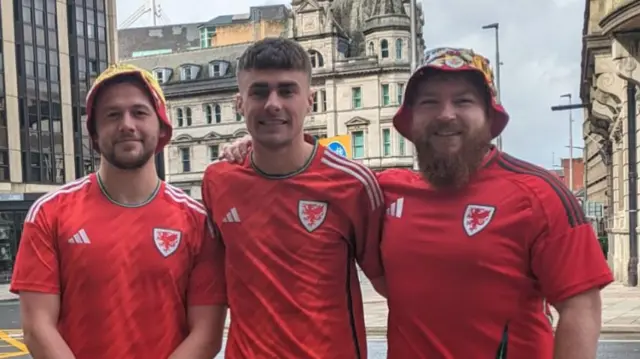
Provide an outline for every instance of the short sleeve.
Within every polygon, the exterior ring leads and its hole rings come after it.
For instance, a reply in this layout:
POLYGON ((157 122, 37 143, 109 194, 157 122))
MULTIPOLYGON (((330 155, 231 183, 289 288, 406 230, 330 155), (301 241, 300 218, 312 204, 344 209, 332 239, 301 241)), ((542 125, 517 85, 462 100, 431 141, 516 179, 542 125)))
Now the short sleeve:
POLYGON ((13 272, 10 288, 11 292, 18 294, 22 291, 37 292, 52 294, 60 294, 60 285, 59 262, 55 231, 52 227, 52 221, 47 218, 48 205, 36 201, 28 213, 24 224, 13 272))
POLYGON ((188 293, 188 304, 191 306, 206 305, 226 305, 226 285, 224 267, 225 252, 223 244, 209 220, 205 219, 199 228, 200 244, 199 251, 195 254, 194 263, 190 277, 188 293))
POLYGON ((574 196, 566 188, 546 187, 538 192, 539 201, 536 212, 540 214, 539 219, 542 230, 531 246, 531 252, 532 270, 539 283, 543 295, 553 304, 557 303, 584 292, 598 288, 603 288, 613 281, 613 276, 607 262, 602 249, 591 225, 585 217, 581 207, 574 196))

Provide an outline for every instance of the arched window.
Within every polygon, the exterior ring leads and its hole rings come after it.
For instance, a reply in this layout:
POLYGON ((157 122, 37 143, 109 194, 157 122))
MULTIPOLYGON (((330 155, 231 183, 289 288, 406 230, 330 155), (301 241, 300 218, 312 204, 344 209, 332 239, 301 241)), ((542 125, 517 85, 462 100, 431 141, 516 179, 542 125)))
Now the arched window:
POLYGON ((212 110, 211 105, 206 105, 204 109, 205 109, 205 116, 206 122, 207 124, 211 124, 213 120, 212 115, 212 110))
POLYGON ((369 42, 368 49, 368 53, 370 56, 375 55, 375 46, 373 42, 369 42))
POLYGON ((381 57, 384 58, 388 58, 389 56, 389 45, 387 40, 386 39, 382 39, 380 44, 381 48, 381 57))
POLYGON ((188 107, 187 106, 185 113, 186 111, 186 122, 187 126, 191 126, 192 124, 192 112, 190 108, 188 107))
POLYGON ((396 59, 400 60, 403 56, 402 57, 403 51, 403 40, 401 39, 396 39, 396 45, 395 43, 396 49, 396 59))
POLYGON ((324 67, 324 63, 322 55, 317 51, 315 50, 309 50, 308 52, 310 57, 312 68, 320 68, 324 67))
POLYGON ((215 123, 221 123, 222 116, 221 115, 221 109, 219 105, 214 105, 214 113, 215 123))
POLYGON ((184 125, 183 110, 180 108, 179 107, 176 111, 176 117, 177 125, 178 127, 182 127, 184 125))

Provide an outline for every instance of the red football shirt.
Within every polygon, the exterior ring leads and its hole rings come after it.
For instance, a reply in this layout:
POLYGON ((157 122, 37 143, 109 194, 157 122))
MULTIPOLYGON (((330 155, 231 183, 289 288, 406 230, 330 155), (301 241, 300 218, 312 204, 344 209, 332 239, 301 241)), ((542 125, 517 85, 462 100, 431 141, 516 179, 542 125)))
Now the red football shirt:
POLYGON ((188 335, 186 307, 190 305, 222 305, 226 302, 223 261, 223 247, 214 242, 203 205, 168 184, 162 183, 155 197, 148 204, 138 207, 124 207, 111 202, 101 191, 96 176, 92 174, 45 195, 34 203, 26 217, 10 290, 15 293, 24 291, 61 294, 61 305, 58 329, 77 359, 108 359, 167 358, 188 335))
POLYGON ((388 354, 390 359, 429 359, 492 358, 551 359, 553 355, 553 330, 547 312, 547 302, 553 304, 590 289, 604 287, 613 280, 601 248, 576 199, 564 185, 548 171, 493 150, 487 158, 483 167, 464 190, 453 192, 436 191, 417 174, 407 170, 389 170, 378 177, 386 196, 387 210, 382 243, 382 254, 388 288, 389 317, 388 322, 388 354))
POLYGON ((380 261, 380 240, 383 211, 383 197, 374 174, 364 166, 343 158, 316 144, 315 153, 303 169, 286 176, 270 176, 253 167, 249 159, 242 165, 219 162, 211 164, 206 170, 202 187, 203 199, 226 247, 226 279, 231 321, 225 357, 229 359, 312 359, 343 359, 366 358, 366 341, 362 299, 355 261, 369 278, 377 278, 383 274, 380 261))

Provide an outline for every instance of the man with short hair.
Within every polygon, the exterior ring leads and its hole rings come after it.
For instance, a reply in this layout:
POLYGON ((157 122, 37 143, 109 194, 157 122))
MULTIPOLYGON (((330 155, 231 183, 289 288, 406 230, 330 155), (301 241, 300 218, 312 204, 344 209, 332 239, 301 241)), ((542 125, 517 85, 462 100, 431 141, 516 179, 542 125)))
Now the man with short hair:
POLYGON ((27 213, 10 289, 19 295, 25 342, 34 359, 138 359, 142 358, 211 359, 220 349, 226 311, 226 300, 223 261, 224 249, 215 239, 204 207, 180 190, 160 180, 157 175, 154 154, 162 150, 171 138, 172 127, 167 115, 162 90, 151 74, 132 65, 113 65, 97 78, 87 97, 87 127, 95 148, 100 154, 101 164, 97 172, 69 183, 37 200, 27 213))
POLYGON ((303 134, 303 123, 313 104, 313 92, 310 87, 311 66, 308 54, 300 45, 290 39, 268 38, 251 45, 239 59, 237 71, 239 88, 237 107, 246 120, 247 127, 254 139, 253 149, 239 166, 222 161, 211 164, 206 170, 202 186, 203 201, 220 233, 226 249, 227 294, 232 317, 225 355, 226 359, 263 358, 296 359, 326 358, 339 359, 366 359, 366 340, 362 300, 356 262, 379 290, 384 292, 380 254, 380 239, 383 210, 383 196, 373 173, 364 166, 327 151, 312 138, 303 134))
MULTIPOLYGON (((389 305, 388 336, 388 355, 389 359, 474 358, 562 359, 595 359, 601 320, 600 290, 613 281, 613 277, 598 242, 574 195, 549 171, 509 156, 491 145, 491 140, 502 133, 509 119, 505 109, 498 103, 488 60, 470 50, 443 48, 428 52, 424 65, 415 72, 408 82, 404 102, 394 118, 394 127, 416 145, 420 173, 402 169, 386 170, 377 176, 384 191, 387 210, 382 243, 382 251, 389 305), (547 303, 553 305, 560 313, 555 339, 547 303)), ((246 138, 222 154, 229 159, 247 150, 246 138)))

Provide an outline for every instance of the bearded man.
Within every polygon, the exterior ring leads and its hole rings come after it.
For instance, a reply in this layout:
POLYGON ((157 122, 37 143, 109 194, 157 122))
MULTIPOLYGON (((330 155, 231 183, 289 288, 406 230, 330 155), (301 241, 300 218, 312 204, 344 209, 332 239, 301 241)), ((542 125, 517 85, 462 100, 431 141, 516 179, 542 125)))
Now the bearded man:
MULTIPOLYGON (((614 280, 593 230, 575 197, 560 180, 544 169, 515 158, 494 148, 490 141, 502 133, 509 120, 508 112, 497 102, 492 72, 487 59, 467 49, 440 48, 426 54, 425 63, 410 77, 404 102, 394 118, 394 127, 416 146, 420 172, 403 169, 386 170, 377 175, 385 196, 386 212, 381 249, 386 281, 389 311, 388 328, 388 359, 414 358, 419 359, 442 358, 595 359, 601 322, 601 289, 614 280), (560 314, 555 335, 549 305, 554 306, 560 314)), ((233 159, 245 150, 248 144, 247 140, 235 144, 224 152, 224 158, 233 159)))

